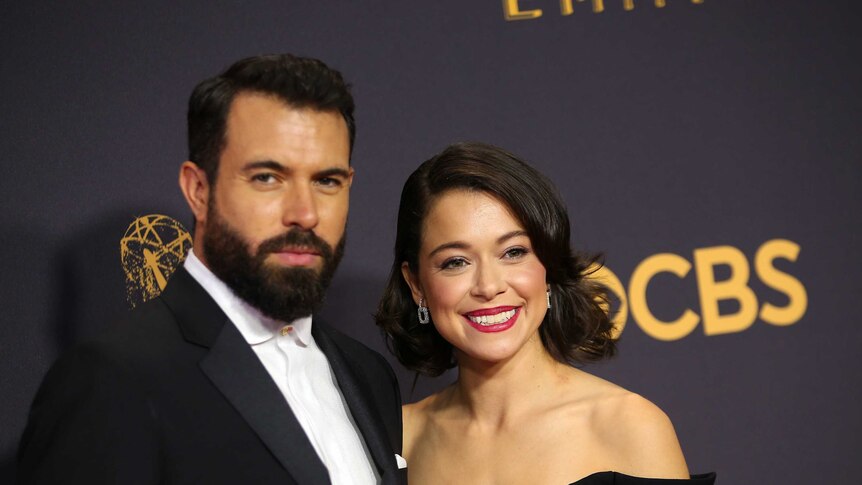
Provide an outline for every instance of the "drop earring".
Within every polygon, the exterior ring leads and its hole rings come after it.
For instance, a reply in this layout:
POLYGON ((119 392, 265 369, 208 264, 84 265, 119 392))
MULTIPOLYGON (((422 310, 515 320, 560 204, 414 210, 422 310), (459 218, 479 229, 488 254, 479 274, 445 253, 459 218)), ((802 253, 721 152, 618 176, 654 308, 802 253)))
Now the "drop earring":
POLYGON ((548 283, 548 288, 546 294, 547 304, 547 308, 550 309, 551 307, 551 301, 550 299, 551 295, 551 291, 550 286, 548 283))
POLYGON ((430 318, 429 314, 428 309, 425 305, 425 298, 420 298, 419 304, 417 312, 418 316, 418 320, 420 324, 427 324, 430 322, 430 318))

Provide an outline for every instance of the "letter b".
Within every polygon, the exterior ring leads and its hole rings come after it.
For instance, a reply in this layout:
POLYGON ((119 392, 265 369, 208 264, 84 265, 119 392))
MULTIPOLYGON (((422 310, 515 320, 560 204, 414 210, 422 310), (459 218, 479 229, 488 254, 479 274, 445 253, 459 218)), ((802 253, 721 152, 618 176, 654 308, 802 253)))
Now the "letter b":
POLYGON ((706 335, 714 335, 744 331, 754 323, 758 312, 758 303, 754 292, 748 285, 750 270, 746 257, 739 249, 729 246, 719 246, 709 248, 695 249, 694 258, 704 331, 706 335), (740 307, 738 312, 722 316, 719 311, 719 301, 730 299, 738 301, 740 307), (731 273, 730 278, 719 282, 715 280, 714 269, 715 265, 726 265, 730 267, 731 273))

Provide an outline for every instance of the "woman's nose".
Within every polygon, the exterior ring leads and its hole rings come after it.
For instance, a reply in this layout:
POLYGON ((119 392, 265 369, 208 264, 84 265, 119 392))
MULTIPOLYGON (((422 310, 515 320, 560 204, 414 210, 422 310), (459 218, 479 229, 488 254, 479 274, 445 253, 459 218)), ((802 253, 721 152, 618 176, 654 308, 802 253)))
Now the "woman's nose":
POLYGON ((479 263, 477 268, 475 281, 471 292, 473 296, 489 301, 494 299, 498 295, 505 292, 507 288, 506 282, 502 272, 492 264, 483 263, 479 263))

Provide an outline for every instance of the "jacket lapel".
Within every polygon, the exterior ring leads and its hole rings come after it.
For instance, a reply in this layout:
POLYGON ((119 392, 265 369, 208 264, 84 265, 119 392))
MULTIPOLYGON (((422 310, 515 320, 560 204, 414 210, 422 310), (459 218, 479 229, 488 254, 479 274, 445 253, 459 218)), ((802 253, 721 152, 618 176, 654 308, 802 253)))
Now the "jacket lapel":
POLYGON ((378 411, 370 405, 373 401, 367 386, 356 374, 348 356, 346 356, 318 322, 312 326, 312 331, 315 341, 327 357, 343 396, 370 452, 380 474, 382 483, 387 484, 395 484, 400 482, 392 446, 389 442, 382 419, 378 411))
POLYGON ((297 483, 306 484, 329 484, 328 473, 283 396, 252 349, 207 293, 185 270, 181 269, 175 273, 161 297, 175 314, 186 338, 190 341, 209 348, 209 351, 199 364, 204 373, 235 408, 297 483))

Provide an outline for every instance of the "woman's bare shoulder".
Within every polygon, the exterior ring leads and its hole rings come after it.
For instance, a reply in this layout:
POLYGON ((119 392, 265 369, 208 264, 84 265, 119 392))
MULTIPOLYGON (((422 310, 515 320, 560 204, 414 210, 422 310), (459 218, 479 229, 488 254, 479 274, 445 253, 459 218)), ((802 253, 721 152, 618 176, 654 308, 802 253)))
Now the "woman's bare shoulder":
POLYGON ((431 398, 429 397, 417 402, 402 405, 402 420, 405 433, 411 429, 415 429, 421 420, 425 417, 427 404, 426 401, 431 398))
POLYGON ((429 423, 436 415, 436 413, 445 408, 441 396, 446 392, 446 388, 444 390, 429 396, 419 401, 402 406, 402 413, 403 433, 405 457, 412 454, 413 448, 420 436, 423 436, 429 428, 429 423))
POLYGON ((402 414, 405 424, 409 420, 413 421, 418 420, 424 420, 435 411, 439 411, 441 406, 442 396, 448 389, 448 388, 428 396, 421 400, 413 403, 406 404, 402 406, 402 414))
POLYGON ((599 386, 592 412, 593 429, 600 441, 622 461, 619 471, 633 475, 660 478, 688 478, 688 470, 673 426, 668 416, 656 405, 640 395, 624 389, 608 382, 608 386, 599 386))
POLYGON ((625 389, 611 382, 578 369, 566 366, 559 374, 560 378, 557 387, 559 392, 557 401, 559 405, 571 411, 575 411, 580 415, 587 415, 593 420, 595 412, 601 411, 610 403, 615 403, 625 399, 631 393, 625 389))
POLYGON ((643 438, 657 437, 666 439, 671 437, 675 440, 675 434, 670 419, 658 406, 640 395, 624 390, 612 395, 605 396, 601 401, 601 406, 597 406, 595 413, 595 421, 597 425, 613 431, 609 436, 613 438, 620 438, 621 443, 641 442, 643 438))

